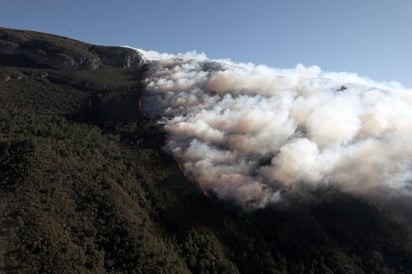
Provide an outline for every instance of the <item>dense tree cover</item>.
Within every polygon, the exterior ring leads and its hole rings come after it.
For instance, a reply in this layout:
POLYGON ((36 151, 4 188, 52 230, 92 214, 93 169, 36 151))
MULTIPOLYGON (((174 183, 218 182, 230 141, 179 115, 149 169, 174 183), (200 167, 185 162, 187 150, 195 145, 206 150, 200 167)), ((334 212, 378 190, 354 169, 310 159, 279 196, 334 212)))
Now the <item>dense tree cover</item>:
POLYGON ((412 273, 412 252, 407 233, 371 204, 333 189, 308 190, 306 197, 291 192, 282 204, 255 210, 246 210, 231 202, 217 199, 212 193, 207 197, 198 189, 195 182, 189 182, 179 169, 176 161, 162 150, 165 137, 161 125, 145 117, 138 109, 137 102, 143 90, 141 83, 144 71, 108 66, 96 70, 72 71, 28 67, 2 66, 0 73, 0 123, 0 270, 9 273, 303 273, 412 273))

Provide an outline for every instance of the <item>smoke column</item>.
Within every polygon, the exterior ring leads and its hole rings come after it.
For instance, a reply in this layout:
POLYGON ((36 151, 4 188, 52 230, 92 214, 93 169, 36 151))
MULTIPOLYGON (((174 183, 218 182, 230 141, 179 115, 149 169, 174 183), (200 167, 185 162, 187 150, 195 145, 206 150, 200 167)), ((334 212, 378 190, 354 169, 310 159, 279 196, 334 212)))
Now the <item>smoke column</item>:
POLYGON ((259 207, 282 201, 282 193, 302 187, 332 186, 346 192, 364 195, 378 191, 382 193, 410 193, 412 173, 412 93, 397 83, 377 83, 354 74, 322 72, 318 66, 306 67, 299 65, 294 69, 278 69, 250 64, 236 64, 227 60, 208 60, 204 55, 193 53, 176 55, 162 54, 150 51, 141 51, 150 64, 146 95, 143 101, 145 111, 162 122, 169 136, 166 148, 183 165, 186 176, 198 183, 201 189, 214 192, 220 198, 234 200, 245 206, 259 207))

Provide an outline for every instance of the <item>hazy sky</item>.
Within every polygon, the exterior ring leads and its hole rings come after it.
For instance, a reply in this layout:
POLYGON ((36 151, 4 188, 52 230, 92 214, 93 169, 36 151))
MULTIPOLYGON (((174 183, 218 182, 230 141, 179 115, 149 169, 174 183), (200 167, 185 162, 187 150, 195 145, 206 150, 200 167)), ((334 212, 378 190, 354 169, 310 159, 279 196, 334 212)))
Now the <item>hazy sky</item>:
POLYGON ((112 45, 126 45, 165 52, 175 53, 193 50, 204 52, 211 58, 229 58, 236 61, 264 64, 280 68, 293 67, 299 63, 306 65, 319 65, 323 70, 355 72, 378 81, 396 80, 408 87, 412 87, 412 0, 238 0, 98 0, 0 0, 0 26, 34 30, 62 35, 93 43, 112 45))

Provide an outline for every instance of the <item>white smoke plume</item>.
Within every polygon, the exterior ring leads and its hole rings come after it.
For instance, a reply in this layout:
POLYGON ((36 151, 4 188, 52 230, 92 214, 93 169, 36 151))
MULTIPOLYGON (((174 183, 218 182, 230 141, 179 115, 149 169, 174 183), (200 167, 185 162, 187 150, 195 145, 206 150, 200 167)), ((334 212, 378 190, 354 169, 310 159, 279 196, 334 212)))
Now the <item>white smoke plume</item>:
POLYGON ((377 83, 350 73, 334 73, 324 72, 317 66, 307 67, 299 65, 294 69, 278 69, 250 64, 236 64, 227 60, 208 60, 206 56, 193 53, 174 55, 143 51, 144 56, 151 62, 147 83, 147 93, 142 104, 146 112, 160 119, 169 135, 166 147, 183 165, 186 176, 198 183, 203 190, 212 191, 219 197, 235 200, 245 205, 260 206, 279 201, 283 192, 303 186, 333 186, 350 193, 365 194, 384 189, 395 191, 409 191, 412 172, 412 91, 404 89, 399 83, 377 83))

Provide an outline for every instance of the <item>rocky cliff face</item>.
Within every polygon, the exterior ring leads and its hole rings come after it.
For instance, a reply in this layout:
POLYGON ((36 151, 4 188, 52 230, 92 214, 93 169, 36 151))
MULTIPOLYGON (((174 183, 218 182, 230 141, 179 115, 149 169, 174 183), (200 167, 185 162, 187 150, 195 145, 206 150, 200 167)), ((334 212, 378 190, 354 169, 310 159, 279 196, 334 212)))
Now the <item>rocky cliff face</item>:
POLYGON ((115 47, 97 46, 84 43, 64 37, 45 35, 41 33, 26 31, 0 28, 0 65, 6 65, 39 68, 50 68, 60 70, 94 70, 106 65, 125 68, 137 68, 142 65, 143 60, 137 52, 129 48, 115 47))
POLYGON ((130 68, 137 68, 141 66, 144 62, 141 56, 137 52, 133 50, 128 48, 116 47, 92 46, 89 48, 91 52, 95 53, 103 64, 117 67, 130 68))

